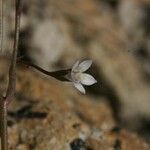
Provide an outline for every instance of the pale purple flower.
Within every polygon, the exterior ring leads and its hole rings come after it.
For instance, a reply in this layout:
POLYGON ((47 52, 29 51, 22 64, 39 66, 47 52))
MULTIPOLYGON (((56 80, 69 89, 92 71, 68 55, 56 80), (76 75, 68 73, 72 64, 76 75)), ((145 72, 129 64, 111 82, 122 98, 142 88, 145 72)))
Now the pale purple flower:
POLYGON ((84 73, 85 71, 89 69, 92 64, 92 60, 86 60, 80 63, 78 60, 75 64, 74 64, 72 68, 70 73, 66 76, 68 80, 70 80, 77 89, 84 94, 85 94, 85 87, 84 89, 83 85, 87 85, 88 86, 92 85, 97 82, 90 74, 84 73))

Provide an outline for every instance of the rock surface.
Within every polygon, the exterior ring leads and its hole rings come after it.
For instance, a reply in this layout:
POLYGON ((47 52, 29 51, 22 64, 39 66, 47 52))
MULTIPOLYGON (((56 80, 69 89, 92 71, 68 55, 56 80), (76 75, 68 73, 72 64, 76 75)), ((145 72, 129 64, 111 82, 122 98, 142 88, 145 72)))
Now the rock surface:
MULTIPOLYGON (((138 128, 143 118, 150 120, 150 100, 149 102, 150 94, 150 81, 149 83, 150 75, 149 70, 150 58, 149 41, 150 37, 148 28, 149 26, 149 11, 150 5, 149 0, 140 1, 140 0, 103 1, 95 0, 65 0, 57 2, 53 0, 48 1, 44 0, 41 2, 34 0, 30 1, 26 0, 24 3, 21 25, 20 52, 21 57, 28 55, 29 58, 37 64, 46 69, 54 69, 69 66, 78 59, 87 58, 93 59, 95 66, 95 72, 101 84, 97 84, 94 92, 101 97, 102 95, 111 101, 112 97, 120 104, 118 116, 123 123, 133 128, 138 128), (132 119, 136 120, 133 125, 132 119)), ((7 44, 6 49, 9 50, 12 42, 12 36, 8 37, 13 34, 14 2, 7 2, 7 9, 6 22, 8 25, 6 29, 7 32, 6 37, 7 44)))
MULTIPOLYGON (((68 68, 78 59, 88 58, 93 60, 93 66, 92 74, 97 76, 96 77, 99 83, 86 90, 93 95, 90 99, 96 99, 101 102, 101 98, 108 102, 112 110, 113 114, 123 126, 138 130, 144 126, 144 131, 147 135, 147 130, 145 130, 144 121, 148 121, 148 125, 150 121, 150 66, 150 36, 149 27, 150 15, 149 11, 150 5, 149 0, 100 0, 65 0, 61 1, 49 0, 44 0, 40 1, 34 0, 30 1, 26 0, 23 5, 23 10, 21 24, 20 42, 19 49, 19 57, 30 60, 48 70, 51 69, 68 68)), ((11 52, 14 30, 14 2, 6 0, 5 11, 5 28, 4 44, 6 51, 11 52)), ((4 91, 7 81, 2 76, 3 84, 2 86, 4 91)), ((36 92, 37 96, 42 96, 37 92, 36 92)), ((26 147, 23 143, 20 147, 26 147)), ((150 128, 148 126, 149 134, 150 136, 150 128)), ((29 93, 33 94, 32 89, 29 93)), ((78 105, 79 109, 82 106, 78 105)))
MULTIPOLYGON (((112 111, 110 106, 105 99, 101 97, 97 98, 94 98, 89 95, 82 95, 75 90, 70 83, 64 83, 56 80, 50 77, 45 76, 33 70, 26 68, 20 68, 20 66, 17 70, 17 81, 16 94, 15 98, 9 106, 8 116, 9 146, 9 150, 39 150, 43 149, 48 150, 94 150, 107 150, 111 149, 120 150, 150 150, 150 145, 146 144, 142 139, 135 134, 123 129, 117 127, 118 125, 113 117, 112 111)), ((3 80, 7 77, 4 76, 7 70, 8 63, 3 59, 3 61, 1 58, 0 67, 2 71, 0 76, 4 78, 1 81, 1 86, 5 80, 3 80)))

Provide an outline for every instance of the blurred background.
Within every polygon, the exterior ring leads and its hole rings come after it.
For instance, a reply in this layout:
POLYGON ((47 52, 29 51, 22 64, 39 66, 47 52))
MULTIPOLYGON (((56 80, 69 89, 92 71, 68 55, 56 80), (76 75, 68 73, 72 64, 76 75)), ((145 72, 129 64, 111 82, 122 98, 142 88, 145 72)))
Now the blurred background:
MULTIPOLYGON (((30 61, 48 70, 56 70, 64 68, 70 68, 76 60, 89 59, 93 59, 93 64, 90 71, 93 76, 98 80, 98 83, 90 87, 86 88, 88 94, 96 99, 99 97, 105 99, 110 105, 113 112, 113 115, 119 126, 124 127, 130 130, 134 130, 140 134, 145 138, 150 140, 150 1, 148 0, 58 0, 44 0, 40 1, 34 0, 25 0, 24 2, 21 22, 21 26, 19 50, 18 56, 26 61, 30 61)), ((4 27, 4 50, 1 55, 9 56, 12 51, 12 47, 14 32, 14 3, 6 0, 5 4, 4 27)))

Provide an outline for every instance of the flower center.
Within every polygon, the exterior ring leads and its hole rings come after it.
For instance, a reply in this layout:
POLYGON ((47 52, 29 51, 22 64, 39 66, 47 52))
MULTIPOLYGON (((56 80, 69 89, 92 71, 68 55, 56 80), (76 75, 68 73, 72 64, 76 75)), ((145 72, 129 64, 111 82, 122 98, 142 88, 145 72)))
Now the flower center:
POLYGON ((81 81, 81 77, 82 73, 80 72, 74 72, 73 75, 73 79, 74 81, 79 83, 81 81))

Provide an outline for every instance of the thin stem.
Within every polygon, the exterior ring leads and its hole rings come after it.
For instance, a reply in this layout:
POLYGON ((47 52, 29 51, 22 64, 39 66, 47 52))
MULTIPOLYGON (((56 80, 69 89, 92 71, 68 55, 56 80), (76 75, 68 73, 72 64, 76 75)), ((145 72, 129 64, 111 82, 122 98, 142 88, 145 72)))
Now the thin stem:
POLYGON ((1 38, 0 45, 0 52, 4 51, 3 50, 3 19, 4 21, 3 14, 3 9, 4 11, 3 6, 4 8, 3 4, 3 0, 0 0, 0 7, 1 5, 0 12, 0 34, 1 38))
MULTIPOLYGON (((6 150, 8 149, 7 138, 7 110, 6 101, 5 103, 4 99, 2 95, 0 95, 0 130, 1 146, 1 150, 6 150)), ((0 35, 1 39, 0 44, 0 52, 3 52, 3 18, 4 20, 3 15, 3 10, 4 12, 3 6, 4 8, 3 0, 0 0, 0 35)))
MULTIPOLYGON (((0 39, 1 37, 0 42, 0 53, 4 52, 3 51, 3 39, 4 33, 3 29, 4 23, 4 4, 3 0, 0 0, 0 39)), ((0 87, 1 89, 1 85, 0 87)), ((1 95, 1 97, 2 97, 2 96, 1 95)))
POLYGON ((8 143, 6 142, 8 142, 7 138, 8 140, 7 136, 8 138, 7 127, 7 103, 2 99, 1 98, 0 107, 0 128, 1 142, 1 149, 3 150, 7 150, 8 148, 8 143))
POLYGON ((65 78, 65 74, 66 75, 72 70, 70 69, 60 70, 51 72, 47 71, 40 67, 36 65, 29 62, 25 62, 25 61, 18 60, 17 62, 22 64, 28 67, 29 69, 30 67, 35 69, 41 72, 46 75, 50 76, 62 81, 67 81, 69 80, 65 78))
POLYGON ((22 6, 21 4, 21 0, 16 0, 16 8, 15 23, 15 34, 14 41, 13 52, 10 66, 9 71, 9 82, 7 90, 6 97, 7 101, 11 101, 12 97, 13 99, 15 89, 16 79, 16 66, 17 56, 18 46, 19 40, 20 24, 20 19, 22 6))
POLYGON ((17 55, 19 39, 20 25, 20 18, 22 5, 21 4, 21 0, 16 0, 16 5, 15 22, 15 34, 14 41, 13 52, 9 69, 9 80, 8 87, 6 92, 6 96, 0 98, 0 126, 1 144, 1 149, 4 150, 8 150, 8 146, 7 125, 7 107, 9 102, 13 99, 15 90, 16 78, 16 65, 17 55))

